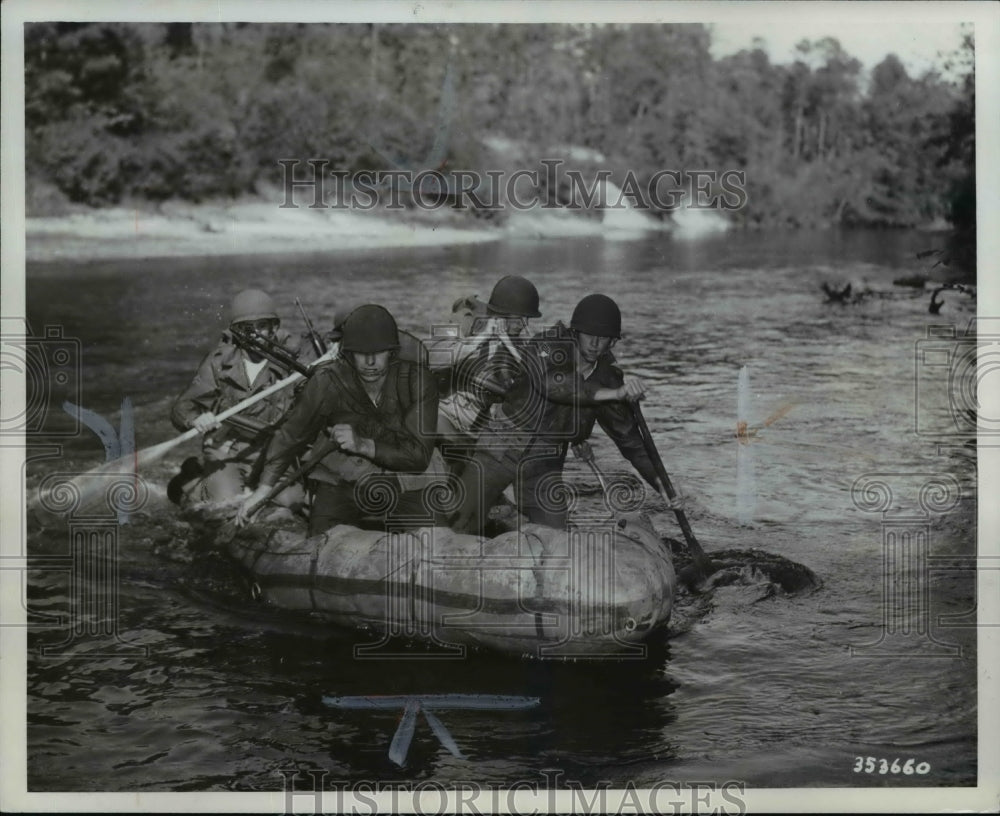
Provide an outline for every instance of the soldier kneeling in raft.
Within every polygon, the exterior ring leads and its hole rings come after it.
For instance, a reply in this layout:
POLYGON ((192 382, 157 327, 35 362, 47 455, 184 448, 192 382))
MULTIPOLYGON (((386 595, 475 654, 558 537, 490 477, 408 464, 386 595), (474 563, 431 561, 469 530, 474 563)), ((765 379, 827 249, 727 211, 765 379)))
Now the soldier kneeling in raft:
POLYGON ((274 441, 273 454, 262 471, 259 487, 245 500, 237 516, 237 524, 245 525, 260 504, 264 502, 294 458, 322 434, 309 455, 308 469, 316 488, 309 520, 309 535, 316 535, 340 523, 360 526, 367 518, 376 517, 384 524, 391 521, 394 526, 427 526, 438 519, 425 505, 423 492, 412 485, 429 468, 436 436, 438 393, 434 378, 423 364, 401 357, 399 331, 393 317, 383 306, 368 304, 355 309, 343 323, 339 358, 319 366, 299 393, 274 441))
MULTIPOLYGON (((217 414, 262 391, 291 373, 291 366, 268 358, 240 338, 259 337, 265 343, 281 347, 293 361, 307 362, 311 354, 302 343, 293 343, 289 333, 280 329, 280 321, 273 299, 262 290, 248 289, 237 294, 231 303, 229 327, 215 348, 203 359, 193 380, 172 406, 171 421, 180 432, 195 428, 202 433, 202 461, 189 458, 168 486, 168 495, 174 503, 197 502, 222 502, 239 496, 255 484, 275 428, 285 415, 293 399, 293 388, 281 390, 220 423, 217 414)), ((276 500, 287 507, 302 505, 304 492, 297 486, 284 491, 276 500)))
POLYGON ((520 372, 522 337, 527 332, 529 319, 540 317, 538 292, 533 284, 522 276, 508 275, 497 281, 486 304, 475 297, 459 299, 453 306, 452 314, 461 318, 461 323, 445 336, 435 336, 428 344, 430 366, 437 376, 441 395, 438 419, 439 445, 453 474, 460 475, 465 463, 472 455, 478 436, 520 372))
POLYGON ((614 300, 600 293, 585 296, 575 308, 568 328, 560 322, 538 335, 524 347, 525 361, 520 375, 478 441, 473 458, 461 475, 463 502, 452 524, 453 529, 481 534, 490 508, 508 485, 515 484, 518 509, 532 522, 562 529, 567 521, 567 498, 561 475, 569 446, 584 443, 598 423, 644 480, 656 489, 657 477, 628 402, 643 399, 645 389, 640 377, 622 375, 611 352, 621 335, 621 312, 614 300))

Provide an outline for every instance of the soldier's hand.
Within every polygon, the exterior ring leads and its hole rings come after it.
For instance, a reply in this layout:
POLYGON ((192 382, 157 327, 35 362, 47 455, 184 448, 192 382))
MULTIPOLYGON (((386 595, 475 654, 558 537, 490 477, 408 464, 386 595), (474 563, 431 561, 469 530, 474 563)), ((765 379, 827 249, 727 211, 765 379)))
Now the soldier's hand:
POLYGON ((668 499, 664 494, 662 497, 668 509, 675 511, 687 512, 690 508, 690 501, 688 497, 683 495, 678 494, 672 499, 668 499))
POLYGON ((217 461, 219 462, 227 460, 232 449, 233 444, 233 440, 229 440, 220 445, 206 445, 203 449, 203 458, 207 461, 217 461))
POLYGON ((351 425, 347 424, 335 424, 332 429, 333 438, 344 451, 354 453, 358 452, 358 439, 351 425))
POLYGON ((520 362, 522 358, 520 353, 515 345, 513 340, 507 331, 507 321, 503 319, 500 323, 500 329, 497 336, 515 360, 520 362))
POLYGON ((588 440, 572 444, 573 453, 576 457, 584 461, 591 461, 594 457, 592 448, 588 440))
POLYGON ((625 375, 623 384, 618 390, 620 399, 626 400, 632 402, 638 401, 644 398, 645 394, 645 387, 643 381, 639 377, 631 375, 625 375))
POLYGON ((220 427, 221 423, 213 412, 208 411, 201 414, 193 420, 191 424, 194 429, 203 434, 220 427))
POLYGON ((237 512, 235 523, 238 528, 246 525, 267 496, 271 489, 270 485, 261 484, 244 500, 237 512))

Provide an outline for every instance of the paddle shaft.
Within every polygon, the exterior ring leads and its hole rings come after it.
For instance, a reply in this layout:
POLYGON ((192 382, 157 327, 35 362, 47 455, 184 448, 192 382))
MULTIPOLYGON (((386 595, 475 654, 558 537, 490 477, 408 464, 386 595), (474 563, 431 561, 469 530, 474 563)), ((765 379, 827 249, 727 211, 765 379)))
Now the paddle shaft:
MULTIPOLYGON (((178 436, 95 467, 69 481, 78 495, 78 508, 90 508, 95 502, 106 501, 107 497, 106 485, 98 476, 125 473, 137 474, 139 469, 159 460, 175 447, 202 434, 195 428, 191 428, 178 436)), ((222 422, 279 391, 305 378, 306 374, 295 372, 216 415, 218 420, 222 422)), ((30 505, 36 508, 44 503, 40 486, 30 505)), ((332 351, 313 362, 310 368, 333 357, 332 351)))
MULTIPOLYGON (((266 388, 216 415, 217 419, 220 423, 290 385, 306 377, 304 373, 294 372, 283 379, 276 382, 266 388)), ((172 447, 199 436, 201 432, 195 428, 190 428, 189 430, 163 444, 168 444, 172 447)))
MULTIPOLYGON (((296 371, 244 400, 217 414, 216 418, 221 422, 241 412, 281 390, 305 378, 307 374, 296 371)), ((175 447, 189 440, 200 436, 201 432, 195 428, 191 428, 174 438, 142 450, 136 454, 136 460, 144 464, 148 464, 160 458, 175 447)), ((319 358, 309 365, 309 370, 331 358, 333 354, 328 354, 319 358)))
MULTIPOLYGON (((677 495, 666 471, 662 460, 656 448, 638 402, 632 402, 631 406, 639 432, 647 452, 656 472, 659 487, 668 503, 672 505, 677 495)), ((709 561, 703 549, 695 537, 685 514, 680 508, 672 507, 692 556, 692 560, 697 568, 703 575, 707 575, 709 571, 709 561)))

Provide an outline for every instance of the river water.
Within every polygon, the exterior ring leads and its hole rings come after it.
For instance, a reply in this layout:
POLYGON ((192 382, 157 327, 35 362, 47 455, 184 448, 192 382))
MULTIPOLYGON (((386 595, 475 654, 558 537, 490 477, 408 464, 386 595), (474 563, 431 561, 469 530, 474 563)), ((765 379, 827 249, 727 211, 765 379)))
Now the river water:
MULTIPOLYGON (((582 294, 611 293, 623 308, 626 337, 615 350, 623 367, 646 378, 646 416, 705 550, 760 548, 806 565, 824 581, 821 590, 796 596, 764 597, 759 588, 737 582, 696 599, 682 595, 672 627, 640 662, 555 664, 478 655, 441 663, 414 649, 411 660, 353 660, 355 634, 269 614, 250 602, 222 559, 192 558, 162 487, 193 445, 178 448, 144 474, 150 501, 118 529, 116 633, 94 645, 70 636, 71 589, 65 568, 27 572, 29 629, 27 750, 29 791, 282 791, 284 772, 327 772, 326 785, 348 780, 418 780, 545 784, 545 780, 640 787, 693 780, 738 781, 752 787, 975 785, 977 770, 975 591, 976 456, 950 418, 943 369, 922 353, 931 325, 967 326, 975 303, 953 295, 938 316, 891 280, 928 269, 914 254, 932 243, 916 233, 730 234, 681 243, 661 234, 637 241, 586 239, 500 243, 413 251, 33 265, 28 269, 27 316, 34 333, 53 325, 81 343, 80 403, 119 425, 122 397, 132 399, 138 448, 172 437, 167 411, 222 327, 224 306, 239 288, 257 286, 276 294, 291 329, 301 328, 292 300, 300 296, 317 324, 341 304, 380 301, 417 334, 446 318, 453 299, 474 292, 485 298, 500 275, 519 272, 537 282, 545 323, 567 317, 582 294), (536 695, 541 703, 529 711, 452 711, 439 714, 464 754, 454 758, 420 720, 404 769, 386 758, 400 712, 334 710, 321 704, 322 695, 447 693, 536 695), (854 279, 882 294, 849 306, 824 304, 820 285, 854 279), (735 436, 739 370, 750 372, 744 419, 758 432, 741 453, 735 436), (852 485, 868 473, 893 493, 882 506, 878 487, 852 494, 852 485), (738 489, 737 464, 741 455, 755 477, 738 489)), ((55 471, 85 469, 104 460, 96 435, 37 438, 62 450, 28 467, 29 486, 55 471)), ((67 553, 67 530, 29 527, 28 550, 38 560, 67 553)), ((627 466, 598 430, 594 448, 606 471, 627 466)), ((652 497, 647 506, 660 533, 679 537, 673 517, 652 497)), ((45 427, 58 430, 67 424, 55 401, 45 427)), ((587 473, 571 462, 571 478, 586 483, 587 473)))

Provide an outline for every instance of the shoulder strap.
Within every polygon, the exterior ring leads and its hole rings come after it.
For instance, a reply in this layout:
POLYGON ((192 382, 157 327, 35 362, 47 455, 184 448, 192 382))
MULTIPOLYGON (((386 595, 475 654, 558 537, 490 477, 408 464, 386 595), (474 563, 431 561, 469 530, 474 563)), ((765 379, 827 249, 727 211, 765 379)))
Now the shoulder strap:
POLYGON ((401 409, 401 413, 405 413, 415 403, 419 400, 419 374, 417 365, 402 360, 397 362, 396 386, 397 396, 401 409))

